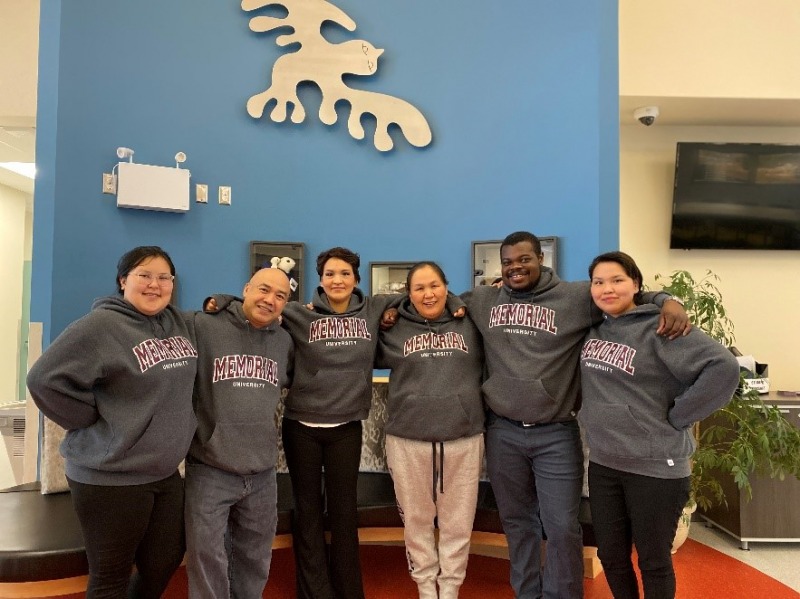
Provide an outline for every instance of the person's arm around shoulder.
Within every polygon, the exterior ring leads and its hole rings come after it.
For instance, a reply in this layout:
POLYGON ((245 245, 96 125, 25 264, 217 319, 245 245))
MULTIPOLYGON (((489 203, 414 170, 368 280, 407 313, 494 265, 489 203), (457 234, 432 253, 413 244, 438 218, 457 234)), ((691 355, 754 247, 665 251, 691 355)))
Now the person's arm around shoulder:
POLYGON ((381 308, 381 315, 379 323, 379 327, 381 331, 388 331, 394 326, 398 318, 398 307, 407 295, 405 294, 382 294, 369 297, 369 301, 373 302, 381 308))
POLYGON ((208 313, 215 313, 223 310, 231 303, 236 300, 243 301, 235 295, 225 294, 212 294, 203 301, 202 311, 208 313))
POLYGON ((449 291, 448 290, 446 305, 446 309, 456 318, 464 318, 467 313, 467 307, 465 302, 458 296, 449 291))
POLYGON ((648 292, 643 294, 643 301, 646 303, 651 303, 661 308, 661 313, 657 330, 657 334, 673 339, 683 335, 687 335, 692 328, 688 315, 680 301, 666 292, 648 292))
POLYGON ((502 284, 499 288, 493 285, 485 285, 472 288, 465 291, 458 295, 459 299, 465 304, 468 312, 474 312, 476 305, 480 302, 490 301, 494 303, 502 288, 502 284))

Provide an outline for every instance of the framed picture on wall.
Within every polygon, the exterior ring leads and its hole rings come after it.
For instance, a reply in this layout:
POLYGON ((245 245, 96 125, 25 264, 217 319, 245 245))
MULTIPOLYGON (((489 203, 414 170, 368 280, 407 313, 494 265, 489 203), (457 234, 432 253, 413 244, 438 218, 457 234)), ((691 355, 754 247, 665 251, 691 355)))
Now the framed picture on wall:
POLYGON ((304 297, 303 292, 304 266, 304 244, 299 242, 250 241, 250 276, 262 268, 278 268, 284 271, 289 278, 291 291, 291 300, 302 301, 304 297))
MULTIPOLYGON (((472 241, 472 275, 473 287, 491 284, 501 277, 500 250, 502 240, 492 240, 488 241, 472 241)), ((557 237, 539 237, 543 256, 543 265, 549 267, 557 273, 557 237)))
POLYGON ((370 295, 382 295, 400 293, 404 293, 407 276, 409 271, 416 262, 370 262, 370 295))

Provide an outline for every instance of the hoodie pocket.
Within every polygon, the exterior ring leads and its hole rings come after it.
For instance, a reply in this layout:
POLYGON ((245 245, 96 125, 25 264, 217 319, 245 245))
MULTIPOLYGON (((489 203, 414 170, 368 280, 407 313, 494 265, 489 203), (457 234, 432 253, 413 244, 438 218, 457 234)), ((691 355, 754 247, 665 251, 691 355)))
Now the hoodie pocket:
POLYGON ((203 462, 229 471, 244 474, 258 473, 275 466, 277 458, 277 431, 274 417, 267 420, 243 422, 221 422, 217 424, 211 437, 202 447, 203 462))
POLYGON ((358 370, 319 369, 311 379, 292 388, 287 399, 287 407, 294 411, 335 416, 339 415, 348 416, 360 410, 369 409, 371 400, 371 388, 367 383, 364 371, 358 370))
POLYGON ((600 452, 612 456, 649 458, 658 457, 653 455, 653 434, 640 423, 628 405, 620 404, 604 404, 596 407, 590 402, 585 402, 579 414, 579 419, 585 427, 586 440, 590 450, 600 452))
POLYGON ((397 405, 389 408, 389 420, 387 424, 387 431, 396 436, 425 441, 447 441, 479 433, 481 428, 474 425, 459 395, 406 395, 397 405))
POLYGON ((140 436, 124 453, 120 470, 135 472, 155 471, 171 473, 185 457, 195 432, 197 422, 193 412, 189 410, 174 411, 154 414, 140 436))
POLYGON ((545 422, 551 420, 559 414, 560 406, 548 392, 540 379, 531 379, 517 378, 504 375, 494 375, 484 382, 482 389, 488 405, 495 413, 510 419, 528 422, 545 422))
POLYGON ((89 468, 98 468, 108 456, 113 439, 113 433, 107 421, 99 420, 88 428, 72 429, 67 432, 61 447, 61 452, 64 457, 89 468))

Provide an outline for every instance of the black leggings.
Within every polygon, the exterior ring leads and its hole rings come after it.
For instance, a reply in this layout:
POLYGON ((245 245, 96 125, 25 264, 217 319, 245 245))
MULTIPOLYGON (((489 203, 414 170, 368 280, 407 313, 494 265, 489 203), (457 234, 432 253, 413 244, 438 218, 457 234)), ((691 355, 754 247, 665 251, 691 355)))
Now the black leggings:
POLYGON ((634 474, 606 467, 590 461, 588 474, 590 503, 593 526, 598 545, 598 555, 605 571, 606 577, 615 599, 637 599, 640 595, 631 557, 632 543, 636 546, 645 599, 674 599, 676 590, 676 581, 672 563, 671 548, 680 515, 689 495, 689 478, 663 479, 634 474))
POLYGON ((89 566, 89 581, 86 595, 87 599, 115 599, 126 598, 157 599, 162 595, 172 575, 181 563, 185 549, 183 507, 184 497, 184 482, 177 472, 168 478, 152 483, 127 486, 108 486, 84 484, 68 479, 74 507, 81 524, 89 566), (137 572, 132 576, 132 567, 135 563, 137 572))

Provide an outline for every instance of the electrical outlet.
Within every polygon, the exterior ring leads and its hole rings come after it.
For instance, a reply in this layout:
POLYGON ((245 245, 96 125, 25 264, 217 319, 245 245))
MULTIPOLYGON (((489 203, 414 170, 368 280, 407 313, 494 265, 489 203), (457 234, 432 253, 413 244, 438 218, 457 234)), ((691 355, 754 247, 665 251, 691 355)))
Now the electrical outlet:
POLYGON ((103 173, 103 185, 102 190, 104 194, 116 194, 117 184, 115 175, 110 173, 103 173))
POLYGON ((208 203, 208 184, 196 184, 196 202, 201 203, 208 203))
POLYGON ((220 186, 218 192, 219 200, 219 204, 224 205, 231 205, 231 186, 220 186))

